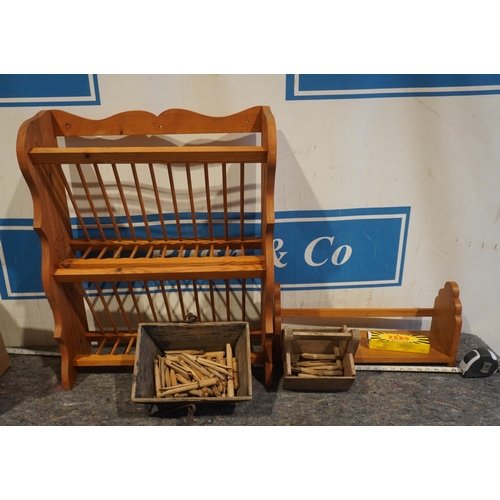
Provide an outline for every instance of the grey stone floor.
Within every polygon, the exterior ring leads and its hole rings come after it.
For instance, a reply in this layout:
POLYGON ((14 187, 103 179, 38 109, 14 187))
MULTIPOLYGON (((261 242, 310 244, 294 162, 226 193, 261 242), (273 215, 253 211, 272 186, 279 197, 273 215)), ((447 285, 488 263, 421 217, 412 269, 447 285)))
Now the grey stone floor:
MULTIPOLYGON (((10 355, 12 365, 0 378, 0 426, 7 426, 233 426, 495 426, 500 424, 500 374, 478 379, 466 379, 457 374, 398 373, 358 372, 355 383, 349 391, 332 393, 324 392, 295 392, 283 390, 281 373, 277 370, 274 387, 269 389, 263 386, 259 369, 254 369, 252 400, 234 405, 212 406, 196 406, 193 413, 186 407, 165 412, 161 409, 131 402, 132 371, 82 371, 73 389, 65 392, 60 385, 59 358, 46 356, 10 355)), ((462 334, 458 361, 471 349, 485 345, 477 336, 462 334)))

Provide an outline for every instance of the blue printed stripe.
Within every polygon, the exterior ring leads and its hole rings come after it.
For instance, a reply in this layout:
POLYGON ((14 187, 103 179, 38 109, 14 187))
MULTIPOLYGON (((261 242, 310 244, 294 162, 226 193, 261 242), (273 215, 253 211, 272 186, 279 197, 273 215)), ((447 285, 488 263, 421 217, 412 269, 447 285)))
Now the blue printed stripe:
POLYGON ((0 107, 43 106, 100 105, 100 96, 97 75, 73 74, 66 75, 58 74, 54 75, 44 74, 39 75, 29 74, 14 75, 10 74, 2 74, 0 78, 0 107))
MULTIPOLYGON (((282 289, 291 291, 324 289, 400 286, 402 282, 410 213, 410 207, 376 207, 372 208, 277 212, 274 239, 275 265, 275 281, 281 283, 282 289)), ((0 275, 0 292, 2 299, 22 299, 39 298, 44 296, 41 278, 41 251, 39 239, 32 227, 32 219, 0 219, 0 256, 2 260, 2 271, 0 275)), ((245 223, 245 235, 255 236, 260 229, 257 219, 258 214, 248 213, 249 223, 245 223)), ((156 238, 163 237, 158 217, 150 217, 148 221, 152 235, 156 238)), ((181 216, 183 236, 188 238, 193 236, 193 227, 188 222, 187 213, 181 216)), ((202 237, 207 231, 206 214, 199 213, 198 237, 202 237)), ((134 223, 143 223, 135 227, 137 235, 144 236, 145 226, 141 216, 133 216, 134 223)), ((105 233, 114 236, 113 226, 103 219, 99 221, 104 227, 105 233)), ((239 236, 239 224, 229 223, 230 235, 239 236)), ((247 289, 259 289, 260 280, 247 280, 247 289)), ((237 280, 231 280, 230 285, 232 290, 241 289, 241 283, 237 280)), ((224 226, 220 218, 214 226, 214 231, 218 232, 224 226)), ((159 290, 159 282, 147 282, 152 290, 159 290)), ((125 238, 128 224, 119 229, 125 238)), ((95 227, 89 228, 89 232, 99 238, 95 227)), ((77 220, 72 220, 74 231, 78 231, 77 220)), ((177 230, 175 224, 168 227, 175 234, 177 230)), ((141 293, 142 283, 137 283, 137 293, 141 293)), ((164 216, 172 225, 172 215, 164 216)), ((224 288, 225 283, 217 281, 217 286, 224 288)), ((95 293, 90 284, 88 293, 95 293)), ((192 285, 187 281, 182 287, 192 285)))
POLYGON ((422 97, 484 95, 500 94, 500 75, 425 75, 419 74, 413 75, 310 75, 286 75, 286 100, 345 99, 407 97, 422 97))

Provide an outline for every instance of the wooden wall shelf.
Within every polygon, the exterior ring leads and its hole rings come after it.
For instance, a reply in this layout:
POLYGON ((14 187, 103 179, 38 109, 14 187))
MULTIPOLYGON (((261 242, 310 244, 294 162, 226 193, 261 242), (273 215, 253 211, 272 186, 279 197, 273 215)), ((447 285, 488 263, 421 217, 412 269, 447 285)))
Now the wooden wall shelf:
MULTIPOLYGON (((350 328, 356 327, 356 320, 363 318, 412 318, 427 317, 431 318, 430 330, 395 330, 395 332, 429 336, 431 350, 429 354, 409 353, 370 349, 367 345, 367 330, 360 329, 361 340, 354 358, 356 364, 435 364, 455 366, 462 325, 462 306, 459 297, 459 288, 456 283, 450 281, 445 284, 436 297, 432 308, 281 308, 280 287, 276 284, 275 291, 276 312, 275 323, 275 332, 281 332, 283 319, 301 318, 314 324, 314 319, 339 318, 350 328)), ((277 345, 281 342, 279 336, 276 341, 277 345)), ((279 351, 277 346, 275 353, 279 351)))

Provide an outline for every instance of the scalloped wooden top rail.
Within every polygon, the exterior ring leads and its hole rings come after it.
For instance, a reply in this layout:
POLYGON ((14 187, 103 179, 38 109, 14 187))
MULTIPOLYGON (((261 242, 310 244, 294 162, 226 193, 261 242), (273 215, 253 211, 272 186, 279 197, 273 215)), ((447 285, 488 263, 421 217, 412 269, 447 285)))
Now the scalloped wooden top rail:
POLYGON ((121 113, 99 120, 88 119, 59 110, 51 110, 55 134, 61 136, 84 136, 172 134, 231 133, 256 133, 262 131, 263 114, 269 124, 274 124, 274 120, 268 106, 257 106, 235 114, 223 117, 213 117, 182 109, 169 109, 157 115, 144 111, 129 111, 121 113))

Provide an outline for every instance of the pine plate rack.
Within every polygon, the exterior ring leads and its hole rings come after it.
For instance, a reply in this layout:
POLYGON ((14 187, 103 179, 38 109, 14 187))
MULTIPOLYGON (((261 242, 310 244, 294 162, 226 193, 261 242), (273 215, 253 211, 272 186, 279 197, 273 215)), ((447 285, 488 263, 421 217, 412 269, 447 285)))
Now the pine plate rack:
POLYGON ((256 345, 251 354, 252 364, 264 364, 266 386, 272 383, 273 357, 274 272, 273 265, 274 185, 276 162, 276 124, 269 106, 257 106, 228 116, 214 117, 179 109, 170 109, 158 115, 143 111, 129 111, 99 120, 88 119, 59 110, 44 110, 22 124, 18 132, 17 151, 19 164, 32 196, 34 208, 34 227, 41 241, 43 286, 54 316, 54 335, 61 352, 61 375, 63 387, 68 390, 75 384, 79 367, 133 366, 138 324, 145 322, 166 322, 185 321, 195 315, 199 321, 248 321, 252 327, 251 336, 256 345))

